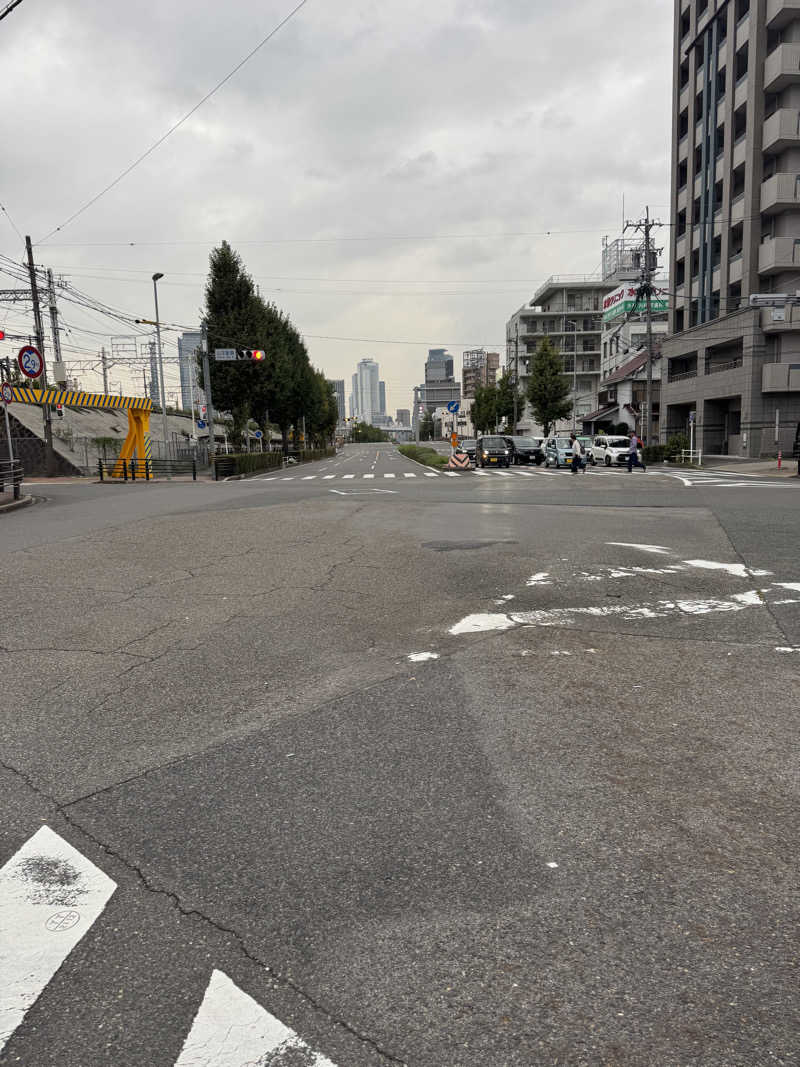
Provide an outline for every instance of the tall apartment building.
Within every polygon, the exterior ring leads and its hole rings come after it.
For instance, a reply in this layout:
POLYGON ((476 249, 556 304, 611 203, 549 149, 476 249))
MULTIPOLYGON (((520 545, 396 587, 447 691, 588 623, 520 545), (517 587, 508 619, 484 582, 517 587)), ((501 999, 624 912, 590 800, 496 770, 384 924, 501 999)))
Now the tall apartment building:
MULTIPOLYGON (((513 370, 517 357, 519 365, 520 392, 524 395, 529 377, 531 359, 542 339, 546 336, 561 355, 564 372, 572 378, 572 394, 575 412, 557 428, 565 429, 582 423, 582 419, 596 407, 600 374, 602 315, 603 300, 610 286, 598 276, 552 276, 537 291, 531 301, 514 313, 507 323, 507 367, 513 370)), ((542 429, 534 424, 528 406, 517 423, 521 433, 535 433, 542 429)))
POLYGON ((379 414, 386 415, 386 386, 385 381, 379 379, 379 414))
POLYGON ((779 293, 794 298, 800 285, 800 2, 791 0, 675 0, 670 273, 674 289, 670 336, 662 348, 666 371, 662 385, 662 437, 687 429, 690 415, 695 419, 698 444, 705 452, 757 456, 792 443, 800 415, 800 307, 783 305, 779 293), (752 294, 773 294, 779 307, 750 307, 752 294), (776 441, 776 418, 781 428, 776 441))
POLYGON ((196 351, 200 349, 202 341, 202 334, 199 330, 185 333, 178 337, 179 368, 181 401, 181 410, 188 411, 204 402, 203 395, 198 383, 198 375, 196 351))
POLYGON ((473 399, 477 388, 496 384, 500 361, 500 353, 491 353, 483 349, 463 351, 462 362, 462 395, 464 399, 473 399))
POLYGON ((335 380, 329 380, 329 384, 332 386, 337 400, 338 418, 340 423, 345 422, 345 384, 344 380, 337 379, 335 380))
POLYGON ((363 359, 357 364, 356 373, 352 376, 353 400, 353 414, 366 423, 372 423, 373 417, 380 415, 379 364, 371 359, 363 359))

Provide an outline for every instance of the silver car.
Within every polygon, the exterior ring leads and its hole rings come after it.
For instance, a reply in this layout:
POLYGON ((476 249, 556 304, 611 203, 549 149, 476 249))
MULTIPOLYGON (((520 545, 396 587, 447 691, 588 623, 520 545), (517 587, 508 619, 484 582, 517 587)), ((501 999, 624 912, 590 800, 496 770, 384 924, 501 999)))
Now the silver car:
POLYGON ((572 463, 572 447, 570 439, 564 436, 556 436, 548 439, 545 446, 545 467, 555 466, 556 468, 571 467, 572 463))

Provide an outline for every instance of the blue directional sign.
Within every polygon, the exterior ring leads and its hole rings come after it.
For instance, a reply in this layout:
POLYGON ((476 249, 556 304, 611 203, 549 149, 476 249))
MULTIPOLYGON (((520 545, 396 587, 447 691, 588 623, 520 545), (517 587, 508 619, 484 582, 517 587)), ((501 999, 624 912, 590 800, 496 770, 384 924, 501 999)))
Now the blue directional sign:
POLYGON ((447 403, 447 408, 448 412, 456 414, 460 409, 460 402, 456 401, 452 401, 447 403))
POLYGON ((206 428, 207 424, 206 421, 202 420, 197 420, 196 424, 198 429, 202 429, 206 428))
POLYGON ((254 435, 256 439, 260 439, 264 436, 263 435, 262 431, 259 430, 255 431, 254 435))

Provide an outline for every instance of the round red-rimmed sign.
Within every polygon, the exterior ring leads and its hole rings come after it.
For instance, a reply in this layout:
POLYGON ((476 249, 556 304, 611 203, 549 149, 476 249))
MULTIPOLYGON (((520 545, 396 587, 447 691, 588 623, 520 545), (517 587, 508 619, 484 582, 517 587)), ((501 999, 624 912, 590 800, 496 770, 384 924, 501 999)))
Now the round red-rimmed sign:
POLYGON ((3 400, 7 405, 13 401, 13 391, 12 386, 8 383, 3 383, 0 389, 0 394, 3 400))
POLYGON ((30 345, 20 349, 17 359, 18 365, 23 374, 32 379, 40 377, 43 371, 43 359, 38 349, 30 345))

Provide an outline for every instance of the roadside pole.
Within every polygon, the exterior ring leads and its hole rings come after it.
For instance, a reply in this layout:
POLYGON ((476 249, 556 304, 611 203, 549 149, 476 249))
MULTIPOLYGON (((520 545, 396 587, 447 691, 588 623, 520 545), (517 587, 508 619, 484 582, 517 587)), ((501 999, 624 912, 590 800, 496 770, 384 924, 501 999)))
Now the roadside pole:
MULTIPOLYGON (((14 455, 12 443, 9 417, 8 410, 8 403, 4 402, 3 405, 4 410, 5 426, 9 459, 13 468, 14 459, 14 455)), ((5 360, 6 370, 6 380, 9 385, 11 384, 11 372, 10 361, 7 357, 5 360)), ((13 478, 13 469, 10 474, 13 478)))
POLYGON ((646 393, 647 417, 647 445, 653 445, 652 395, 653 387, 653 345, 651 296, 652 292, 652 261, 655 257, 651 256, 650 233, 651 224, 648 205, 646 209, 645 234, 645 265, 646 325, 647 364, 646 393))
POLYGON ((211 457, 215 452, 214 429, 214 410, 213 406, 207 336, 205 327, 203 325, 201 345, 203 362, 204 392, 206 400, 206 416, 208 421, 209 435, 208 452, 211 457))
POLYGON ((518 388, 519 366, 519 319, 516 320, 515 327, 515 356, 514 371, 513 394, 513 417, 512 436, 517 434, 518 408, 518 388))
MULTIPOLYGON (((41 379, 42 387, 47 389, 47 379, 43 328, 36 272, 33 257, 31 237, 27 234, 25 240, 32 297, 36 340, 37 346, 42 359, 42 372, 41 379)), ((53 448, 52 425, 50 407, 46 404, 42 404, 43 415, 47 473, 52 475, 55 471, 55 458, 53 448)))

